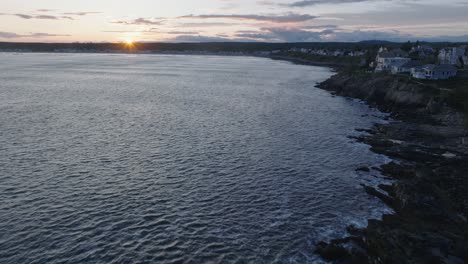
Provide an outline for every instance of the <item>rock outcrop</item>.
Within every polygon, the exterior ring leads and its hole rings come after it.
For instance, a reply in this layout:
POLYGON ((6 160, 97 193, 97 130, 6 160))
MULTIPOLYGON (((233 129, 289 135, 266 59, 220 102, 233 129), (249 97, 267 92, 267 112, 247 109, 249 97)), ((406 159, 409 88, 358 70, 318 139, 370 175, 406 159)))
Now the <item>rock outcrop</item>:
POLYGON ((463 122, 463 115, 451 108, 439 98, 439 92, 434 88, 406 79, 388 75, 353 74, 339 73, 318 86, 337 95, 361 99, 385 112, 390 112, 393 120, 387 124, 376 125, 372 130, 361 130, 364 134, 355 140, 371 145, 372 151, 391 157, 395 161, 378 168, 385 177, 392 177, 396 181, 391 185, 381 185, 377 188, 362 186, 367 193, 380 199, 394 210, 395 214, 383 216, 382 220, 369 220, 366 229, 348 228, 350 236, 346 238, 333 240, 328 243, 322 242, 318 244, 316 252, 325 259, 337 263, 468 263, 468 164, 467 147, 461 144, 461 138, 466 132, 463 122))

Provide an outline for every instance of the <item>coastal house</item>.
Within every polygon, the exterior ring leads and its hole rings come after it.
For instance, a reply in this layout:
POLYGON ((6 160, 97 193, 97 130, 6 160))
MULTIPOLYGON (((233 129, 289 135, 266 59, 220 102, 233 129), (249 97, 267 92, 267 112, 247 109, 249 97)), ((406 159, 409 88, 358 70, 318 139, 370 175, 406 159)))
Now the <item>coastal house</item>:
POLYGON ((309 53, 311 51, 310 49, 302 48, 295 48, 295 47, 288 50, 291 52, 305 53, 309 53))
POLYGON ((347 55, 351 57, 358 57, 363 56, 368 52, 366 51, 350 51, 347 55))
POLYGON ((406 57, 409 55, 401 49, 394 49, 396 50, 379 52, 376 58, 376 66, 375 70, 376 72, 392 70, 390 69, 395 65, 402 65, 412 59, 406 57))
POLYGON ((418 66, 410 69, 410 74, 413 78, 420 79, 426 79, 426 74, 425 70, 423 66, 418 66))
POLYGON ((419 61, 406 61, 408 62, 398 63, 394 64, 391 69, 392 74, 407 73, 411 73, 411 71, 414 67, 415 68, 419 67, 423 65, 423 63, 419 61))
POLYGON ((315 50, 311 52, 312 54, 322 56, 326 56, 330 53, 327 50, 323 49, 318 49, 320 50, 315 50))
POLYGON ((388 49, 387 48, 382 46, 382 47, 379 48, 378 53, 388 52, 388 49))
POLYGON ((420 67, 415 67, 411 69, 411 73, 412 77, 419 79, 438 80, 448 79, 456 76, 457 74, 457 69, 455 66, 447 64, 440 65, 436 65, 430 64, 420 67))
POLYGON ((345 52, 341 50, 337 50, 333 52, 332 55, 336 57, 343 56, 344 56, 345 52))
POLYGON ((394 53, 390 52, 384 52, 379 54, 378 53, 376 60, 376 66, 375 70, 376 72, 392 70, 390 69, 394 66, 400 66, 412 60, 409 58, 401 57, 394 53))
POLYGON ((439 63, 442 64, 460 65, 463 60, 463 58, 465 55, 465 47, 452 47, 450 48, 444 48, 440 50, 438 57, 439 63))

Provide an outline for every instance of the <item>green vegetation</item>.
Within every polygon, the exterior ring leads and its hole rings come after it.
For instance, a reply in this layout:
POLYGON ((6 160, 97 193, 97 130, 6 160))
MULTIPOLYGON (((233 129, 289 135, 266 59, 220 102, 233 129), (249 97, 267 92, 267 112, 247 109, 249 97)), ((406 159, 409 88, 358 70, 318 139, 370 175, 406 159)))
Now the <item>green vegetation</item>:
POLYGON ((466 69, 464 70, 460 70, 458 76, 455 78, 447 80, 433 81, 424 81, 424 84, 428 86, 433 87, 439 90, 440 94, 439 98, 442 102, 446 102, 450 106, 465 114, 465 124, 468 129, 468 70, 466 69))
POLYGON ((413 44, 409 41, 405 43, 401 46, 401 49, 407 52, 409 52, 413 46, 413 44))

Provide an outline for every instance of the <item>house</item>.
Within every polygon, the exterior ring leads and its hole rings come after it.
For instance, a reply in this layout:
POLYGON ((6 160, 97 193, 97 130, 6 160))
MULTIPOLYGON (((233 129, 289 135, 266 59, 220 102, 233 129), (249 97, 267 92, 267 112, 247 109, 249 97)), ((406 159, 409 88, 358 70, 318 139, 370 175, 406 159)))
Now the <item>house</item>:
POLYGON ((416 67, 412 68, 411 73, 414 78, 420 79, 439 80, 448 79, 456 76, 457 74, 457 69, 455 66, 447 64, 440 65, 436 65, 430 64, 420 67, 416 67))
POLYGON ((319 50, 317 50, 316 53, 316 55, 326 56, 330 54, 329 53, 327 50, 323 49, 319 50))
POLYGON ((389 70, 390 70, 392 74, 402 73, 403 65, 407 64, 411 62, 411 60, 399 60, 390 64, 390 66, 389 70))
POLYGON ((368 52, 366 51, 350 51, 347 55, 352 57, 356 57, 363 56, 368 52))
POLYGON ((426 79, 426 76, 424 66, 418 66, 410 69, 410 74, 413 78, 420 79, 426 79))
POLYGON ((439 63, 442 64, 460 65, 465 54, 465 47, 452 47, 450 48, 444 48, 440 50, 438 57, 439 63))
POLYGON ((387 48, 382 46, 382 47, 379 48, 378 53, 388 52, 388 49, 387 48))
POLYGON ((391 51, 393 52, 383 52, 378 54, 376 60, 376 67, 375 72, 391 70, 392 66, 400 66, 407 62, 408 62, 412 59, 403 57, 404 54, 399 52, 395 52, 391 51))
POLYGON ((419 61, 409 61, 403 63, 395 64, 392 66, 391 71, 393 74, 406 73, 410 73, 412 69, 423 65, 423 63, 419 61))
POLYGON ((343 56, 344 56, 344 51, 338 50, 335 51, 331 54, 336 57, 343 56))

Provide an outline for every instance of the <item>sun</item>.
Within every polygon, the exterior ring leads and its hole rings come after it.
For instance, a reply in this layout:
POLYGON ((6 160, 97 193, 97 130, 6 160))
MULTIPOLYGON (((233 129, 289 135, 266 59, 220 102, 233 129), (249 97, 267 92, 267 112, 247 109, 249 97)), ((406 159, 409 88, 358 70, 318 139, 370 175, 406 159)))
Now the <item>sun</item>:
POLYGON ((130 46, 134 44, 134 41, 131 39, 127 39, 123 42, 125 42, 125 44, 130 46))

